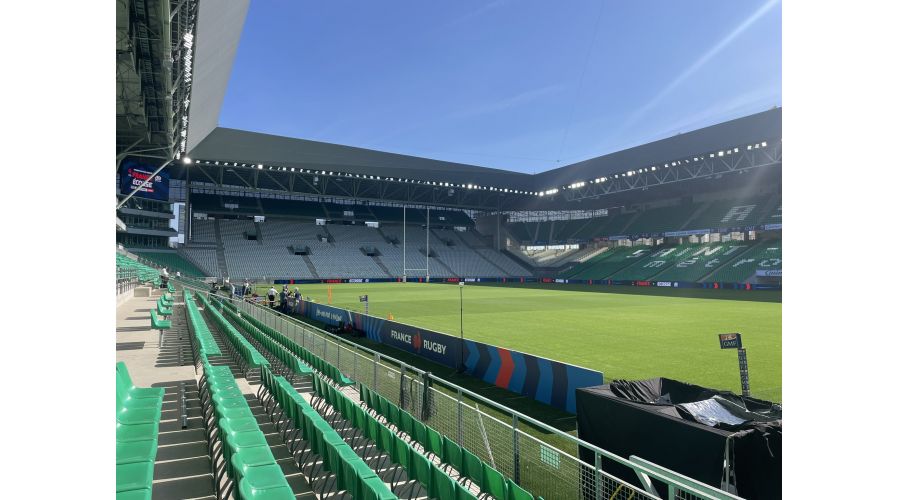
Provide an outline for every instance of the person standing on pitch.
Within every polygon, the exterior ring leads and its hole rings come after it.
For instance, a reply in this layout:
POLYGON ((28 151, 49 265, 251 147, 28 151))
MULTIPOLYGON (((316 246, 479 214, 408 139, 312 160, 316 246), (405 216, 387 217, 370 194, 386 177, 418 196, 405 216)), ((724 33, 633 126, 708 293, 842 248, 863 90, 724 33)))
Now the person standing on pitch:
POLYGON ((268 291, 268 299, 270 307, 274 309, 275 306, 276 290, 273 285, 268 291))
POLYGON ((283 288, 280 294, 279 309, 282 313, 286 313, 287 309, 287 297, 286 288, 283 288))

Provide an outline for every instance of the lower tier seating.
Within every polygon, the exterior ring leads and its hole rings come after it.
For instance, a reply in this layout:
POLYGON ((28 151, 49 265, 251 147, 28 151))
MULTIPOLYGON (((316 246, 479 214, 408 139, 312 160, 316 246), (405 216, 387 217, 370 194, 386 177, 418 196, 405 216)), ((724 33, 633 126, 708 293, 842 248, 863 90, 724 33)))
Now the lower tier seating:
POLYGON ((781 240, 770 240, 760 242, 739 256, 724 264, 704 281, 709 282, 732 283, 741 283, 753 278, 757 270, 781 270, 782 263, 781 240))
POLYGON ((134 385, 124 362, 118 362, 116 368, 117 421, 116 436, 116 499, 150 499, 152 495, 152 486, 158 443, 159 426, 164 389, 160 388, 139 388, 134 385))

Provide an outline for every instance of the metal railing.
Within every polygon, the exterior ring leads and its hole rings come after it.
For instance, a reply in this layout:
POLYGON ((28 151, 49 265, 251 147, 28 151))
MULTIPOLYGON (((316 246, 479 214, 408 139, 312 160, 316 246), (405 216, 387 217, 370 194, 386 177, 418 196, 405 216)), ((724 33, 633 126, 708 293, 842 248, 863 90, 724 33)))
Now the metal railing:
POLYGON ((116 294, 118 295, 129 291, 137 287, 140 283, 137 271, 133 269, 124 268, 116 266, 116 294))
MULTIPOLYGON (((547 500, 556 499, 707 499, 728 500, 741 498, 636 457, 625 458, 605 450, 446 380, 435 377, 413 366, 310 325, 259 304, 219 295, 220 300, 232 302, 241 312, 280 332, 315 355, 334 365, 345 375, 375 391, 467 449, 530 492, 547 500), (632 470, 634 477, 626 481, 602 470, 608 463, 617 463, 632 470), (595 459, 593 465, 578 458, 579 447, 594 452, 595 459), (562 444, 554 445, 541 437, 551 435, 562 444)), ((209 291, 184 285, 202 294, 209 291)))

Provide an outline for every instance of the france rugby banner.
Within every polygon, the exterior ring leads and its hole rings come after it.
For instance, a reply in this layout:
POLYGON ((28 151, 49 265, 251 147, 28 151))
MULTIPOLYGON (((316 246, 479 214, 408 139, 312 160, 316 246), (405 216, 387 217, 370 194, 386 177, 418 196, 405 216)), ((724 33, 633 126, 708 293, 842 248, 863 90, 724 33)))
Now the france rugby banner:
POLYGON ((368 339, 414 354, 448 367, 457 368, 462 358, 466 373, 495 385, 570 412, 575 413, 575 392, 577 388, 604 384, 603 372, 596 371, 471 340, 462 341, 458 337, 331 306, 302 300, 297 309, 300 314, 314 320, 334 326, 350 323, 356 330, 363 331, 368 339))
MULTIPOLYGON (((157 168, 134 159, 129 158, 123 161, 120 173, 120 193, 126 196, 152 175, 157 168)), ((164 170, 151 178, 149 182, 138 191, 134 196, 164 201, 168 201, 169 197, 169 173, 164 170)))

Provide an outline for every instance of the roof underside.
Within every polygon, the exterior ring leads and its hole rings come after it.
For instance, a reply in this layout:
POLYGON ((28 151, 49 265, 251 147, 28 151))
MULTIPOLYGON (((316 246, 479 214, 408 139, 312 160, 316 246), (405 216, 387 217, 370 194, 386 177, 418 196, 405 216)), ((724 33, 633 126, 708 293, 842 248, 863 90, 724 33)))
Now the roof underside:
POLYGON ((190 156, 197 159, 313 169, 330 170, 362 174, 411 178, 426 181, 468 183, 538 191, 571 183, 682 159, 731 147, 741 147, 763 141, 775 142, 781 139, 781 107, 726 122, 544 172, 535 175, 372 150, 348 146, 271 135, 226 128, 216 128, 190 152, 190 156))
POLYGON ((234 161, 251 164, 263 164, 297 168, 330 170, 380 176, 405 177, 438 182, 471 183, 526 189, 531 183, 531 175, 515 172, 378 151, 354 147, 307 140, 297 139, 220 127, 212 131, 190 154, 191 158, 214 161, 234 161))

